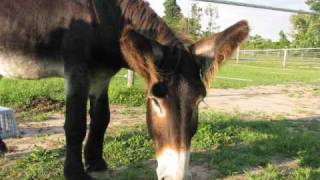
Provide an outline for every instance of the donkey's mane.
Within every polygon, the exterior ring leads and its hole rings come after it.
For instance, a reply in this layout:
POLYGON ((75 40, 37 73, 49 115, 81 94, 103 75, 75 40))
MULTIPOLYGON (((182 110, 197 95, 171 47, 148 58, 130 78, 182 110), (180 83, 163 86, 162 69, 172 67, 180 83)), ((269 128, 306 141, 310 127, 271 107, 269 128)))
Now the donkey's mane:
POLYGON ((163 45, 178 46, 183 47, 183 43, 180 40, 175 34, 161 18, 156 14, 152 8, 150 8, 148 3, 142 0, 118 0, 119 6, 121 10, 122 16, 125 22, 129 23, 133 26, 135 30, 145 36, 158 42, 163 45))

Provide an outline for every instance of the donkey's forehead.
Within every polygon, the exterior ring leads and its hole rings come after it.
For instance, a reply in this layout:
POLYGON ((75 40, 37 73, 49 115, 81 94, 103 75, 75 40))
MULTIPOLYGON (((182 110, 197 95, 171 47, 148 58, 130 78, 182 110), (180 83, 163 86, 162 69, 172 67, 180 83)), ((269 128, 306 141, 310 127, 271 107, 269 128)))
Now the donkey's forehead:
POLYGON ((182 74, 177 75, 172 77, 168 82, 167 85, 168 85, 168 89, 172 96, 176 96, 176 98, 181 99, 194 99, 194 98, 206 96, 206 90, 204 85, 201 79, 188 74, 187 75, 182 73, 182 74))

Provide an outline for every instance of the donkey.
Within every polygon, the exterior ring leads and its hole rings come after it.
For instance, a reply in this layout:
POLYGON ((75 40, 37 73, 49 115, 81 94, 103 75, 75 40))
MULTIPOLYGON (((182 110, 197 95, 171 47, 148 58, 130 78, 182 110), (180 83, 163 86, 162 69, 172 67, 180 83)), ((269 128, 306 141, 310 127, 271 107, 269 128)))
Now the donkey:
POLYGON ((0 7, 0 75, 11 78, 28 79, 36 79, 55 76, 64 77, 66 89, 66 110, 64 127, 66 136, 66 157, 64 167, 64 175, 67 180, 91 179, 87 172, 102 171, 108 168, 102 154, 103 141, 105 132, 110 120, 110 115, 107 90, 111 78, 122 68, 132 69, 142 76, 146 83, 146 94, 147 122, 149 133, 154 141, 158 166, 156 171, 159 179, 187 179, 191 177, 189 170, 189 160, 191 139, 197 130, 198 118, 198 105, 206 95, 206 91, 218 66, 225 61, 248 35, 249 28, 246 21, 241 21, 221 32, 199 41, 189 46, 184 45, 175 34, 157 14, 142 0, 1 0, 0 7), (86 108, 88 99, 90 103, 90 123, 87 141, 84 147, 84 164, 82 160, 82 145, 86 132, 86 108))

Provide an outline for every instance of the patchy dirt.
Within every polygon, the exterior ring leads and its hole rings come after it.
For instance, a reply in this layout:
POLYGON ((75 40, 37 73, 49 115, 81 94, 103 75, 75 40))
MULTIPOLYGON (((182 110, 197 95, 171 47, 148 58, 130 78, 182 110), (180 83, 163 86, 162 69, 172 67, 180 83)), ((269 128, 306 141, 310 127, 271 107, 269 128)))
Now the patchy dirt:
POLYGON ((31 100, 31 102, 25 105, 22 105, 15 108, 16 116, 19 122, 30 122, 30 117, 34 121, 41 121, 46 120, 51 118, 48 117, 55 116, 54 113, 61 112, 63 111, 65 104, 63 101, 54 100, 49 98, 38 98, 40 99, 35 99, 31 100))
POLYGON ((61 109, 64 107, 64 103, 63 101, 59 101, 48 98, 39 98, 41 99, 36 99, 32 100, 29 104, 20 106, 14 110, 19 113, 19 112, 28 111, 31 109, 35 109, 39 112, 48 112, 56 110, 60 110, 61 109))
POLYGON ((205 160, 201 161, 196 162, 191 161, 190 166, 190 170, 192 175, 192 179, 199 180, 207 180, 215 178, 213 177, 218 177, 220 174, 221 173, 217 170, 211 168, 207 162, 207 160, 205 160), (200 164, 199 162, 200 162, 202 163, 200 164))
MULTIPOLYGON (((9 152, 6 156, 10 158, 18 155, 27 153, 31 151, 34 147, 39 147, 47 149, 51 149, 58 148, 63 146, 65 141, 63 125, 64 125, 64 113, 56 113, 50 116, 48 120, 43 122, 39 122, 19 123, 18 128, 20 133, 20 137, 16 138, 6 139, 5 141, 9 148, 9 152)), ((112 133, 116 128, 123 127, 131 127, 135 125, 140 124, 145 122, 145 114, 143 108, 127 108, 119 106, 111 106, 111 121, 108 129, 108 133, 112 133)), ((89 116, 87 119, 90 120, 89 116)), ((19 115, 19 111, 17 114, 19 115)))
POLYGON ((315 93, 320 87, 320 85, 304 85, 292 84, 290 85, 262 86, 239 89, 214 89, 209 91, 204 103, 201 104, 201 107, 208 110, 220 111, 234 113, 243 113, 255 116, 261 116, 271 118, 275 118, 282 117, 292 119, 299 119, 303 118, 316 119, 320 121, 320 96, 315 93))
MULTIPOLYGON (((202 108, 208 110, 220 111, 234 113, 245 113, 254 116, 261 116, 271 118, 283 117, 287 118, 296 119, 306 118, 320 121, 320 96, 313 92, 320 90, 320 86, 310 85, 300 85, 292 84, 290 85, 264 86, 252 87, 241 89, 217 89, 209 90, 205 103, 200 104, 202 108)), ((5 140, 9 147, 10 154, 23 153, 30 151, 33 147, 54 148, 64 145, 64 132, 63 128, 64 120, 64 115, 61 113, 55 113, 49 117, 47 121, 41 122, 21 123, 17 125, 21 134, 20 138, 5 140)), ((108 130, 109 133, 120 127, 136 125, 136 124, 145 123, 145 117, 144 108, 127 108, 120 106, 111 106, 111 121, 108 130)), ((43 99, 33 101, 30 105, 21 107, 17 111, 18 122, 26 122, 19 120, 19 114, 27 109, 39 109, 36 111, 47 112, 53 109, 58 110, 64 109, 62 102, 55 102, 51 100, 43 99)), ((34 118, 32 116, 27 118, 34 118)))

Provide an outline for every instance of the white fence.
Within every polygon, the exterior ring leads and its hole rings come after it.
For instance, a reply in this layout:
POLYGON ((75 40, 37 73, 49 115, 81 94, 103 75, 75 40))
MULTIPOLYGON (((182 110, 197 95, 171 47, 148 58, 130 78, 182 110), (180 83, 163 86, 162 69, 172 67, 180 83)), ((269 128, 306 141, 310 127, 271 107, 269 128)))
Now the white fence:
POLYGON ((263 62, 267 63, 281 66, 284 68, 288 67, 301 68, 320 68, 320 48, 298 48, 296 49, 275 49, 253 50, 242 50, 238 49, 233 58, 236 59, 236 63, 249 62, 263 62))
MULTIPOLYGON (((320 69, 320 48, 299 48, 295 49, 272 49, 250 50, 242 50, 238 49, 237 51, 231 59, 235 60, 235 63, 252 64, 256 66, 263 67, 295 68, 312 69, 320 69)), ((134 73, 129 69, 126 78, 128 79, 128 83, 127 83, 129 87, 133 86, 134 82, 134 73)))

